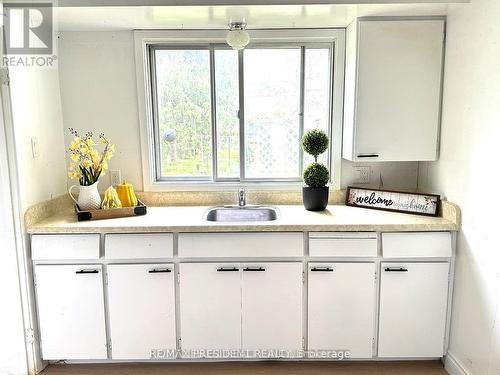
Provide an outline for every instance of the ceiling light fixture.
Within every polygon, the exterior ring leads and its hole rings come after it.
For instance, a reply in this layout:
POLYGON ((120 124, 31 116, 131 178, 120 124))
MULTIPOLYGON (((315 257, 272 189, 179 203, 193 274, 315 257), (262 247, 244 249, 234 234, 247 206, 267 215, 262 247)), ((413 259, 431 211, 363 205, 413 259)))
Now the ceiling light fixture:
POLYGON ((249 33, 245 30, 246 26, 246 22, 231 22, 229 25, 229 31, 226 36, 226 41, 229 46, 236 50, 240 50, 247 46, 250 40, 249 33))

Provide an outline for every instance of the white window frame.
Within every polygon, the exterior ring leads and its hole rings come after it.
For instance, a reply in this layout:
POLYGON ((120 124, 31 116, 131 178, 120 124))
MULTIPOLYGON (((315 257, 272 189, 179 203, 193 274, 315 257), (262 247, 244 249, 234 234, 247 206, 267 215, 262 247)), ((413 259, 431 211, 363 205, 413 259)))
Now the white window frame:
MULTIPOLYGON (((152 91, 150 69, 149 46, 161 44, 180 45, 203 43, 225 43, 226 30, 177 30, 173 31, 135 31, 134 35, 138 102, 144 191, 221 191, 235 189, 242 186, 251 190, 299 190, 303 182, 257 181, 246 182, 186 181, 157 181, 155 167, 156 162, 154 133, 152 91)), ((332 142, 330 155, 331 177, 330 186, 335 190, 340 189, 343 109, 345 49, 345 29, 281 29, 279 30, 249 30, 251 41, 257 43, 334 43, 333 60, 333 88, 331 109, 333 113, 330 132, 332 142)))

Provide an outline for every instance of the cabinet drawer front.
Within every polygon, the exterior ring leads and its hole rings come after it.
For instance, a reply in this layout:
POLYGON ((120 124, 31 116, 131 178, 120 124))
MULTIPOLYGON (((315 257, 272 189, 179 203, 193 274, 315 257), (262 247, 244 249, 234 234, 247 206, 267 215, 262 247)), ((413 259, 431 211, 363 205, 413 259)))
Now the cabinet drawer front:
POLYGON ((180 257, 281 257, 287 256, 294 257, 301 257, 303 254, 303 234, 299 232, 294 232, 290 233, 184 233, 179 234, 178 248, 180 257))
POLYGON ((79 259, 99 259, 99 252, 100 238, 99 234, 81 234, 69 235, 60 234, 56 235, 32 235, 31 240, 32 260, 50 260, 79 259))
POLYGON ((442 258, 451 257, 452 252, 451 243, 451 232, 422 232, 418 233, 382 233, 382 252, 384 258, 400 258, 423 257, 438 257, 442 258))
POLYGON ((105 259, 125 259, 164 258, 169 258, 173 257, 173 234, 109 234, 105 236, 105 259))
POLYGON ((312 257, 334 257, 338 256, 347 257, 377 257, 377 234, 372 232, 366 233, 346 233, 324 232, 309 233, 309 255, 312 257))

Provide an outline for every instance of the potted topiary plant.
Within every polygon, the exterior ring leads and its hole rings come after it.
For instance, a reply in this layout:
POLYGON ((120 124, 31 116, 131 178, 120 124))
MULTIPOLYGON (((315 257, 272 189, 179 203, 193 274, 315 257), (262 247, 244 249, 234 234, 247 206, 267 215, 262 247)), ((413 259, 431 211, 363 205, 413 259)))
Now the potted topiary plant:
POLYGON ((329 143, 329 139, 326 133, 318 129, 314 129, 305 133, 301 140, 301 144, 304 151, 314 157, 314 162, 307 167, 304 171, 303 176, 304 181, 307 186, 303 187, 303 203, 306 209, 312 211, 322 211, 327 207, 329 195, 329 187, 327 185, 329 181, 329 172, 327 167, 323 164, 317 161, 319 155, 327 150, 329 143))

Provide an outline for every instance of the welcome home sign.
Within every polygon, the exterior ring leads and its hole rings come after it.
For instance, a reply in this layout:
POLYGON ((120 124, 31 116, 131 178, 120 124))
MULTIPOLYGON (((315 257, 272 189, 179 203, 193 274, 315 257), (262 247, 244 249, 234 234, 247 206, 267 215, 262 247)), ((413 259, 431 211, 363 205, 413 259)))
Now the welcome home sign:
POLYGON ((440 196, 432 194, 411 193, 403 192, 353 187, 348 187, 346 197, 346 205, 350 206, 397 212, 421 215, 430 216, 438 216, 438 212, 440 201, 440 196))

